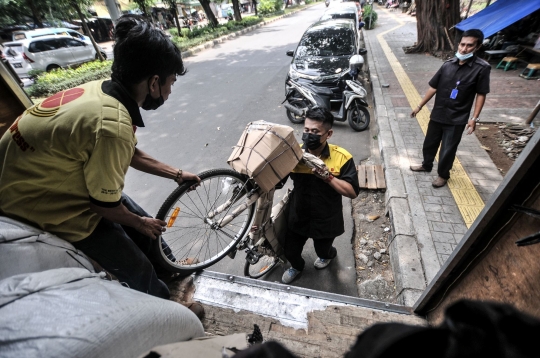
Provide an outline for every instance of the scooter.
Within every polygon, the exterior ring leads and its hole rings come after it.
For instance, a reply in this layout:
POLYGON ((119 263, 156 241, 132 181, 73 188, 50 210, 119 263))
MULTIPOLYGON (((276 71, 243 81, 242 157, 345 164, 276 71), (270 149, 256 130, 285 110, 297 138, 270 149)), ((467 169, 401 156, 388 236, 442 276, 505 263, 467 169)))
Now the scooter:
MULTIPOLYGON (((352 79, 344 79, 346 85, 342 95, 340 108, 338 112, 332 111, 335 120, 343 122, 347 120, 350 126, 356 131, 362 131, 368 128, 370 121, 370 115, 366 101, 367 93, 363 86, 356 79, 358 75, 358 71, 364 63, 362 55, 351 56, 349 70, 342 76, 350 75, 352 79)), ((331 111, 331 102, 337 102, 331 99, 335 93, 329 88, 316 86, 291 79, 286 83, 287 93, 286 97, 283 102, 286 109, 289 120, 294 123, 302 123, 305 119, 305 114, 308 109, 318 107, 325 108, 331 111)))

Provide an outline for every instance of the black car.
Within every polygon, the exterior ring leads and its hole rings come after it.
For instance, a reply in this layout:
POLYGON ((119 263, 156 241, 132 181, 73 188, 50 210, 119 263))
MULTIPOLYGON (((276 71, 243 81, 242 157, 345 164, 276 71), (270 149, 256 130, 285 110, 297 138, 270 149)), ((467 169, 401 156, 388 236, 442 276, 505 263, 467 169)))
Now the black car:
POLYGON ((286 55, 293 56, 286 82, 286 94, 287 92, 287 82, 291 79, 301 83, 306 83, 331 89, 334 94, 333 98, 337 103, 342 101, 342 93, 345 87, 345 80, 352 79, 349 73, 349 59, 354 55, 365 53, 365 49, 359 49, 359 39, 354 20, 344 19, 335 19, 317 22, 308 28, 302 37, 295 51, 288 51, 286 55))

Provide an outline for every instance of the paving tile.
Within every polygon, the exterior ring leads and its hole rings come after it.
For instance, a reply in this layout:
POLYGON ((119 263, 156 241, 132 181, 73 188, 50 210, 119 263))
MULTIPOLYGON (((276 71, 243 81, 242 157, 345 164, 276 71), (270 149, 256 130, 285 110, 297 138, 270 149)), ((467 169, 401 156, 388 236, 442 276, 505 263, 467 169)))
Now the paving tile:
POLYGON ((455 242, 458 243, 463 239, 464 235, 465 234, 458 233, 454 233, 456 234, 453 234, 455 242))
POLYGON ((461 215, 461 214, 457 206, 455 204, 453 205, 442 205, 442 209, 443 213, 448 214, 461 215))
POLYGON ((438 254, 442 254, 449 255, 452 253, 452 245, 447 243, 434 242, 435 247, 438 254))
POLYGON ((441 215, 441 213, 437 212, 427 212, 425 213, 427 220, 432 221, 439 221, 439 222, 443 221, 441 215))
POLYGON ((434 242, 437 242, 451 244, 456 244, 457 242, 455 239, 455 234, 444 232, 432 231, 431 233, 434 242))
POLYGON ((456 206, 456 203, 454 198, 450 196, 445 196, 441 198, 443 199, 442 200, 444 205, 452 206, 456 206))
POLYGON ((418 189, 419 188, 433 188, 433 187, 430 181, 421 181, 417 182, 418 189))
POLYGON ((428 196, 423 196, 422 198, 424 202, 424 203, 435 204, 442 204, 442 201, 440 197, 432 196, 426 195, 428 196))
POLYGON ((453 233, 453 227, 451 223, 438 222, 434 221, 430 223, 432 223, 433 230, 436 231, 451 233, 453 233))
POLYGON ((442 206, 438 204, 434 204, 424 203, 424 210, 427 212, 442 212, 442 206))
POLYGON ((453 224, 453 229, 455 233, 460 234, 465 234, 468 229, 465 224, 453 224))
POLYGON ((429 188, 418 188, 419 194, 422 195, 432 195, 432 190, 429 188))
POLYGON ((463 218, 461 214, 453 214, 441 213, 442 222, 457 224, 460 224, 464 222, 463 218))

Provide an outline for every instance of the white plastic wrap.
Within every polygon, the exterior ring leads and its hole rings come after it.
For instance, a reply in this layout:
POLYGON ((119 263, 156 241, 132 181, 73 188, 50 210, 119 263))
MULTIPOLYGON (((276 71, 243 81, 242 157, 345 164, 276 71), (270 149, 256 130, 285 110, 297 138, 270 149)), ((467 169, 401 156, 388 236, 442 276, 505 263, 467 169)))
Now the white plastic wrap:
POLYGON ((9 218, 0 216, 0 280, 19 274, 45 271, 50 269, 66 267, 74 267, 85 268, 89 271, 94 272, 93 266, 82 252, 77 250, 68 242, 59 238, 56 236, 9 218))
POLYGON ((124 287, 117 282, 101 279, 105 274, 96 274, 91 264, 83 253, 77 250, 69 243, 53 235, 5 217, 0 217, 0 358, 18 357, 135 357, 155 346, 184 341, 205 335, 202 324, 190 310, 175 302, 161 299, 124 287))
POLYGON ((202 324, 191 311, 178 303, 157 298, 122 286, 118 282, 102 280, 99 275, 82 268, 61 268, 43 272, 17 275, 0 281, 0 356, 4 358, 18 357, 134 357, 158 345, 184 341, 204 335, 202 324))

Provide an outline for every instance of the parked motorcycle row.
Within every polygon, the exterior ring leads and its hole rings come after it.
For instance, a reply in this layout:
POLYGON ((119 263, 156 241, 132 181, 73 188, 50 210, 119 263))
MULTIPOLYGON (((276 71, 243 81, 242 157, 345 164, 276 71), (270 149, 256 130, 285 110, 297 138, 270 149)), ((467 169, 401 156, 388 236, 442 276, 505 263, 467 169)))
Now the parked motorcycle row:
POLYGON ((309 27, 304 34, 295 51, 287 51, 287 55, 293 57, 288 75, 285 82, 286 97, 283 102, 289 120, 296 124, 304 122, 307 109, 318 107, 330 110, 336 121, 348 122, 352 129, 356 131, 363 131, 369 127, 370 115, 367 102, 367 92, 358 78, 359 72, 363 70, 364 60, 363 56, 368 52, 363 48, 359 48, 359 33, 363 24, 359 20, 357 13, 356 5, 351 6, 351 2, 337 3, 338 10, 333 6, 327 10, 320 20, 309 27))

